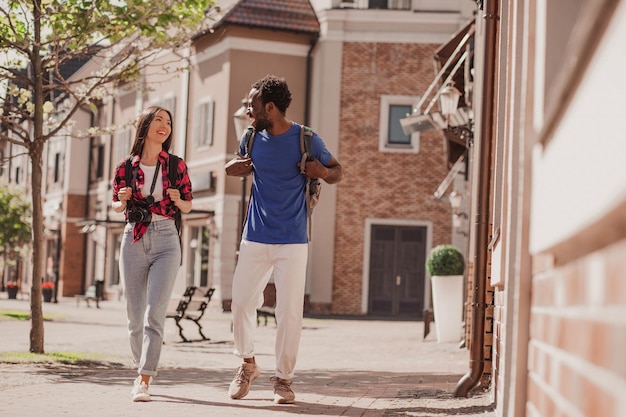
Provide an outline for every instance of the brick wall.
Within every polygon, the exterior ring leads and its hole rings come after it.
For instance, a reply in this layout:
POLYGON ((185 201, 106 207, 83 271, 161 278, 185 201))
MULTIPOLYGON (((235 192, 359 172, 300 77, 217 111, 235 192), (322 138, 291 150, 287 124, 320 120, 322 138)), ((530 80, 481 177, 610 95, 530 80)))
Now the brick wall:
POLYGON ((424 132, 421 136, 419 154, 379 153, 379 130, 380 96, 385 95, 417 95, 423 93, 434 78, 433 53, 439 44, 425 44, 419 45, 376 43, 345 43, 343 60, 339 158, 344 167, 344 179, 338 185, 336 231, 336 253, 333 286, 332 312, 339 314, 359 314, 361 307, 365 218, 425 220, 434 222, 433 245, 450 242, 450 206, 444 201, 435 201, 432 194, 447 173, 442 133, 434 131, 424 132))
POLYGON ((548 269, 534 276, 532 284, 532 301, 528 366, 529 374, 527 411, 529 416, 585 416, 620 417, 626 415, 626 293, 626 265, 623 261, 626 250, 626 239, 618 243, 585 256, 565 265, 548 269))

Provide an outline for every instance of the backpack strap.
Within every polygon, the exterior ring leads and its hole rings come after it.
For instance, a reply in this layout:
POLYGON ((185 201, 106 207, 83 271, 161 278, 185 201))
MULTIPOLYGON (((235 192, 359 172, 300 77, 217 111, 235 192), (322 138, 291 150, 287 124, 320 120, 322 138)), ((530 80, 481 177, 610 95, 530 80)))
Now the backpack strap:
MULTIPOLYGON (((132 173, 133 169, 131 160, 133 156, 130 156, 126 158, 125 165, 125 186, 130 187, 132 191, 133 190, 132 185, 132 180, 133 176, 132 173)), ((128 209, 129 211, 128 202, 125 209, 125 213, 127 216, 128 209)))
MULTIPOLYGON (((300 165, 300 171, 304 176, 306 161, 312 160, 311 151, 312 144, 311 146, 313 132, 311 128, 301 124, 300 137, 301 160, 300 165)), ((312 180, 307 177, 305 189, 305 196, 307 211, 308 239, 311 240, 312 223, 312 214, 313 210, 311 206, 311 198, 310 189, 312 180)))
MULTIPOLYGON (((249 126, 246 131, 244 141, 246 154, 242 157, 251 157, 251 152, 254 141, 256 135, 256 131, 253 126, 249 126)), ((246 207, 245 211, 242 217, 243 219, 241 226, 242 230, 242 237, 243 235, 243 229, 247 220, 249 207, 250 206, 251 190, 250 192, 250 196, 248 199, 248 203, 246 207)), ((245 185, 246 178, 242 176, 242 181, 244 181, 244 189, 246 188, 245 185)), ((252 181, 250 181, 250 190, 252 186, 252 181)), ((242 206, 241 210, 244 210, 243 205, 242 206)))
MULTIPOLYGON (((169 154, 168 179, 172 188, 176 188, 176 185, 179 177, 178 172, 178 165, 181 158, 173 154, 169 154)), ((180 240, 181 235, 182 223, 182 215, 181 211, 176 208, 174 216, 175 223, 180 240)))
POLYGON ((131 158, 130 156, 126 159, 125 164, 125 183, 126 187, 131 187, 132 177, 132 167, 131 158))
POLYGON ((245 134, 245 138, 244 140, 246 153, 243 157, 250 157, 252 148, 256 134, 254 127, 250 126, 249 126, 245 134))

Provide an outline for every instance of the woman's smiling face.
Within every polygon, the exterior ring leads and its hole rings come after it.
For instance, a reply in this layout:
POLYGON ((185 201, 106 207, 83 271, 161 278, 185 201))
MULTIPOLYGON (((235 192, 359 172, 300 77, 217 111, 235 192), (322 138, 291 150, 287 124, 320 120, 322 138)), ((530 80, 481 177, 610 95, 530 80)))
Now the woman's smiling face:
POLYGON ((164 143, 170 136, 172 129, 171 124, 171 120, 169 115, 165 110, 160 110, 154 117, 150 125, 148 132, 148 139, 156 141, 160 144, 164 143))

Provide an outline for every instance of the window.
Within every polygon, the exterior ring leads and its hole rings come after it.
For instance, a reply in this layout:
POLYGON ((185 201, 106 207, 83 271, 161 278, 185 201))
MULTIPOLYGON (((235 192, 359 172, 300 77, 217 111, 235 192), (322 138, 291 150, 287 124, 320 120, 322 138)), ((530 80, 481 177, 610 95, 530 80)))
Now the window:
POLYGON ((102 180, 104 176, 105 150, 104 144, 97 144, 97 143, 93 145, 91 152, 91 165, 90 182, 102 180))
MULTIPOLYGON (((175 113, 176 107, 176 97, 174 96, 170 96, 162 99, 156 102, 155 105, 159 106, 167 110, 171 113, 172 117, 172 121, 174 121, 175 120, 176 112, 175 113)), ((172 129, 174 129, 174 126, 172 126, 172 129)))
POLYGON ((210 238, 209 229, 205 226, 198 227, 190 227, 190 239, 188 244, 190 260, 189 265, 189 272, 188 276, 192 276, 192 282, 188 282, 188 285, 203 286, 209 286, 209 264, 210 238))
POLYGON ((214 102, 212 98, 199 104, 196 108, 196 114, 194 126, 194 145, 197 147, 212 146, 213 142, 213 128, 214 106, 214 102))
POLYGON ((389 106, 389 120, 392 122, 388 124, 388 143, 391 145, 401 144, 399 145, 411 145, 411 136, 404 133, 398 119, 405 117, 412 112, 412 106, 408 105, 395 105, 393 104, 389 106))
POLYGON ((130 154, 131 140, 131 129, 126 129, 121 131, 116 134, 115 143, 116 154, 115 163, 116 163, 130 154))
POLYGON ((55 183, 59 183, 60 179, 61 159, 61 153, 57 152, 54 157, 54 167, 53 182, 55 183))
POLYGON ((413 107, 418 101, 418 97, 412 96, 381 96, 380 111, 379 140, 379 150, 382 152, 404 152, 417 153, 419 150, 419 131, 409 135, 404 134, 400 123, 400 119, 405 117, 412 112, 413 107))
POLYGON ((96 178, 98 179, 102 179, 104 174, 104 166, 105 148, 103 144, 101 144, 97 146, 96 172, 96 178))

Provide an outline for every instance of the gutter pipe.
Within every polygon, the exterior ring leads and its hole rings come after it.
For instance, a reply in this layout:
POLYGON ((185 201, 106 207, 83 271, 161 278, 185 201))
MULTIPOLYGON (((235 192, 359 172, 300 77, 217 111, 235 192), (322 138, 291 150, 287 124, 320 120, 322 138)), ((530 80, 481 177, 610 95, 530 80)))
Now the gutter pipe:
POLYGON ((310 104, 311 88, 312 80, 311 82, 312 66, 312 54, 315 47, 319 38, 319 34, 317 34, 311 41, 309 49, 307 53, 306 62, 305 87, 305 92, 304 125, 309 126, 310 124, 310 104))
POLYGON ((470 345, 470 353, 469 372, 460 379, 454 391, 454 397, 466 397, 469 391, 478 385, 483 374, 484 368, 484 340, 486 301, 486 289, 489 228, 489 212, 493 138, 495 74, 495 62, 497 39, 498 4, 496 0, 484 0, 485 9, 483 16, 485 31, 483 64, 483 86, 481 106, 480 142, 478 160, 478 192, 476 213, 474 218, 476 234, 474 245, 474 280, 472 310, 472 331, 470 345))

